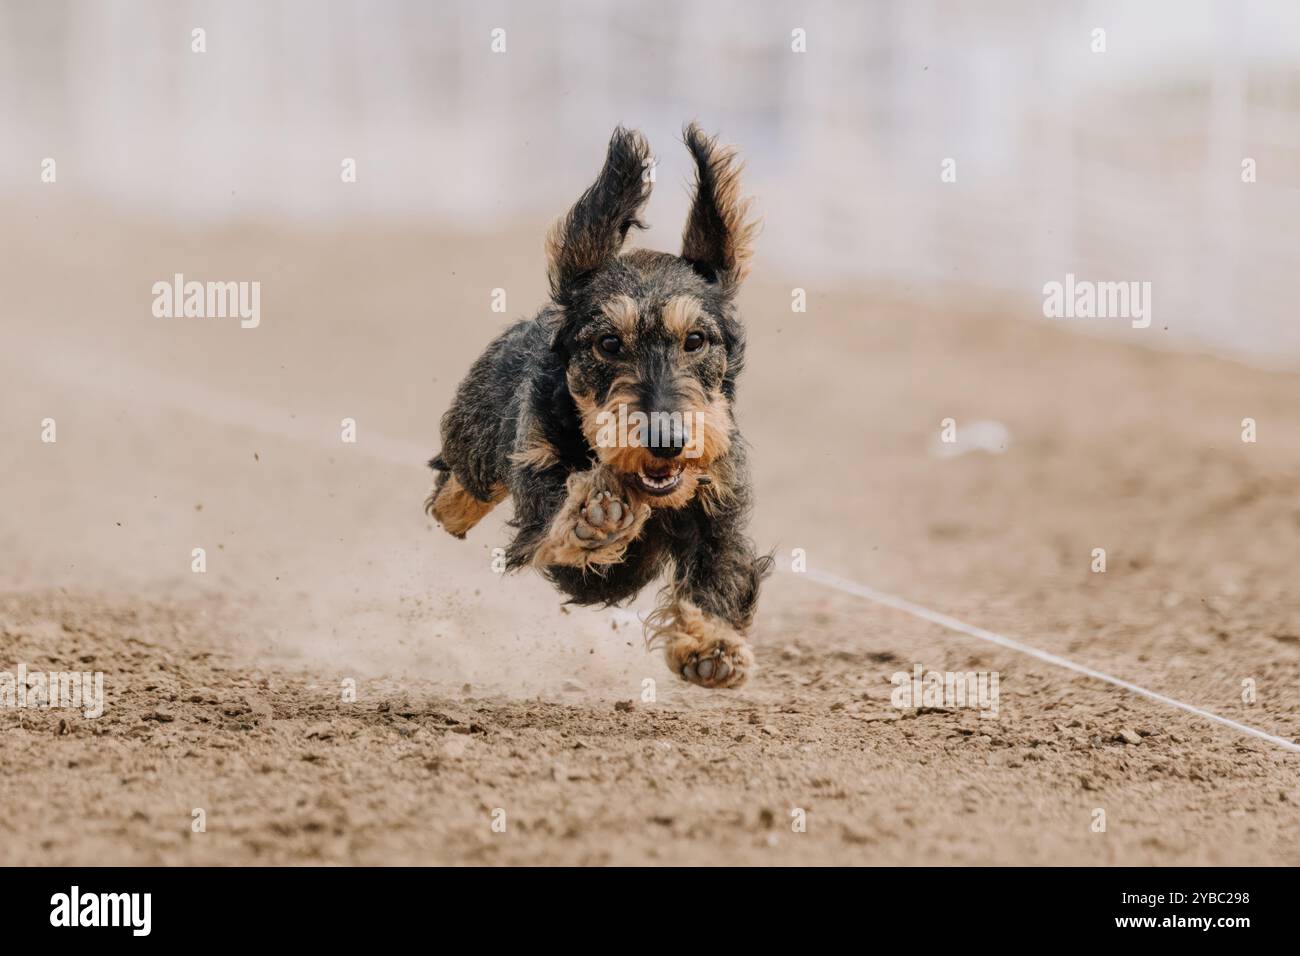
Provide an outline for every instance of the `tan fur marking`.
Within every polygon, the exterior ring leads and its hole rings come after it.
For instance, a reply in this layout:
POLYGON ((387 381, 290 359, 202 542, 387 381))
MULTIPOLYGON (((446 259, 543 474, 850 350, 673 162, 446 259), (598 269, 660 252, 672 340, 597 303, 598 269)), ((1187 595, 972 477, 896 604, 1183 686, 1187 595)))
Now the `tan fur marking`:
POLYGON ((731 504, 735 496, 735 475, 731 459, 724 457, 714 461, 708 471, 709 482, 700 487, 698 497, 705 512, 711 516, 731 504))
POLYGON ((681 386, 690 393, 691 403, 684 411, 690 414, 692 425, 699 419, 703 424, 701 455, 693 461, 702 468, 726 455, 730 448, 731 440, 730 436, 733 425, 729 401, 719 392, 709 397, 694 380, 686 379, 681 386))
POLYGON ((704 311, 702 303, 693 296, 681 295, 670 298, 662 311, 662 320, 665 328, 679 340, 684 340, 689 333, 696 330, 696 324, 704 311))
POLYGON ((543 470, 550 468, 559 463, 559 457, 554 447, 546 438, 531 415, 527 415, 527 424, 521 421, 520 430, 526 436, 519 442, 520 446, 510 457, 512 462, 518 465, 543 470))
POLYGON ((503 484, 493 487, 491 500, 487 502, 480 501, 464 488, 453 473, 443 486, 427 503, 427 510, 443 528, 456 537, 461 538, 490 512, 507 494, 507 489, 503 484))
POLYGON ((606 302, 602 307, 602 312, 611 322, 625 342, 630 342, 635 338, 639 313, 636 303, 629 295, 618 295, 606 302))
POLYGON ((519 465, 533 468, 539 470, 545 470, 559 464, 559 459, 552 445, 543 438, 542 440, 524 449, 511 453, 511 461, 519 465))
POLYGON ((567 216, 561 216, 554 221, 548 230, 545 238, 544 245, 547 267, 548 278, 553 286, 560 281, 560 268, 559 264, 564 250, 564 244, 567 222, 567 216))
POLYGON ((732 422, 729 403, 723 395, 717 394, 703 410, 704 432, 703 447, 700 461, 709 463, 724 457, 730 449, 732 422))
POLYGON ((669 669, 690 682, 713 688, 735 688, 744 683, 755 668, 754 658, 744 635, 719 618, 706 613, 686 598, 672 595, 667 602, 648 615, 645 624, 647 647, 663 646, 669 669), (715 673, 707 677, 701 677, 696 669, 693 677, 688 667, 698 669, 698 662, 701 658, 714 661, 715 673), (728 673, 721 677, 716 676, 717 662, 726 660, 728 673))

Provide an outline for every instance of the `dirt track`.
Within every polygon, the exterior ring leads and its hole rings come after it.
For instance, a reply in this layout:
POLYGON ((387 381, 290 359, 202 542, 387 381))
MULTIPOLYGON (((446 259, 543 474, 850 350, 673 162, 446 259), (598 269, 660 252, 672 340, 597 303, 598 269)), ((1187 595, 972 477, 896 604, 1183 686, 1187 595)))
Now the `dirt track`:
MULTIPOLYGON (((12 209, 0 273, 6 296, 0 531, 0 668, 103 670, 109 708, 95 721, 56 711, 0 710, 0 863, 1084 863, 1101 864, 1300 864, 1300 756, 1166 707, 783 574, 767 587, 755 640, 761 674, 738 694, 684 687, 643 650, 632 612, 564 611, 541 581, 492 573, 491 549, 505 542, 500 513, 459 543, 430 525, 420 512, 438 417, 456 380, 504 317, 488 312, 489 289, 507 285, 512 315, 541 302, 540 221, 517 238, 382 234, 171 234, 70 210, 64 216, 12 209), (179 270, 199 278, 261 278, 263 327, 150 316, 150 284, 179 270), (1000 715, 891 709, 889 674, 926 668, 1000 672, 1000 715), (358 444, 339 442, 341 418, 358 420, 358 444), (208 573, 190 573, 192 548, 207 548, 208 573), (57 419, 58 443, 40 443, 40 421, 57 419), (357 702, 340 702, 343 680, 357 681, 357 702), (793 809, 806 811, 807 832, 791 832, 793 809), (191 832, 193 809, 206 811, 206 833, 191 832), (1106 833, 1091 832, 1095 809, 1106 810, 1106 833), (641 701, 644 679, 656 681, 656 702, 641 701)), ((986 303, 978 316, 909 290, 810 290, 809 313, 793 316, 777 264, 760 261, 742 300, 752 341, 739 418, 754 448, 759 545, 926 605, 1289 739, 1300 739, 1300 601, 1295 564, 1300 523, 1300 378, 1082 338, 1012 313, 1026 303, 986 303), (1013 437, 1006 454, 930 455, 943 418, 1003 421, 1013 437), (1245 416, 1259 421, 1258 443, 1239 441, 1245 416), (1107 573, 1088 570, 1095 547, 1107 548, 1107 573), (1247 677, 1259 688, 1254 705, 1240 698, 1247 677)))

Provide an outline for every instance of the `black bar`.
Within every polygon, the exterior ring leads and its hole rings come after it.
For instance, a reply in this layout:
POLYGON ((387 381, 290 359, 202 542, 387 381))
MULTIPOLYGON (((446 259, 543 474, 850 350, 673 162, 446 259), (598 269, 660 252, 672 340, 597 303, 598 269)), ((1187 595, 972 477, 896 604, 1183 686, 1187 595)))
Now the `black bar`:
POLYGON ((0 916, 11 940, 78 931, 79 937, 244 943, 282 938, 298 944, 376 943, 375 933, 421 932, 436 922, 447 945, 463 932, 476 936, 519 930, 557 939, 610 924, 613 943, 662 938, 666 930, 713 936, 719 919, 728 925, 726 940, 756 932, 761 940, 782 927, 806 936, 848 931, 864 941, 935 934, 951 944, 995 939, 1031 941, 1019 933, 1046 931, 1038 940, 1131 939, 1141 945, 1203 941, 1227 947, 1261 932, 1273 938, 1296 927, 1292 871, 1236 868, 1134 869, 695 869, 635 869, 608 871, 565 869, 80 869, 1 870, 0 916), (70 903, 74 885, 84 914, 100 908, 99 894, 149 894, 149 934, 136 937, 129 915, 142 927, 143 909, 121 909, 120 926, 52 926, 61 893, 70 903))

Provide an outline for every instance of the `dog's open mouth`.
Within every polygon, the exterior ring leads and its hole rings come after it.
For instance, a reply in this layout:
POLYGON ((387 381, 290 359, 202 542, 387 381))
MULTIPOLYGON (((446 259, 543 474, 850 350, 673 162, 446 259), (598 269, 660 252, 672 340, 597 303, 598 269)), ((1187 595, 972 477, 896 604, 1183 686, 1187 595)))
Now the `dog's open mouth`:
POLYGON ((684 474, 684 466, 678 463, 662 462, 664 463, 645 466, 638 473, 636 477, 640 488, 649 494, 655 496, 664 496, 670 494, 678 488, 682 482, 684 474))

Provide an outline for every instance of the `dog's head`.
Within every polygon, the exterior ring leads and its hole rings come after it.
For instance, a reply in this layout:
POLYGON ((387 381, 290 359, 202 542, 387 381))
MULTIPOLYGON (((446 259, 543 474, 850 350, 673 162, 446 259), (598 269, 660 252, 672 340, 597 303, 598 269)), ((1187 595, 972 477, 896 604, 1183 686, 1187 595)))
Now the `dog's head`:
POLYGON ((744 335, 733 302, 747 271, 756 225, 747 218, 749 202, 740 198, 736 155, 692 124, 685 129, 685 142, 697 166, 695 189, 680 256, 643 250, 620 254, 629 230, 644 227, 639 217, 651 191, 653 158, 641 133, 616 129, 600 176, 552 230, 547 242, 551 291, 559 315, 552 346, 565 364, 567 386, 580 414, 584 436, 601 460, 657 507, 679 507, 691 499, 702 482, 717 480, 709 470, 730 448, 734 426, 731 410, 735 381, 743 363, 744 335))

